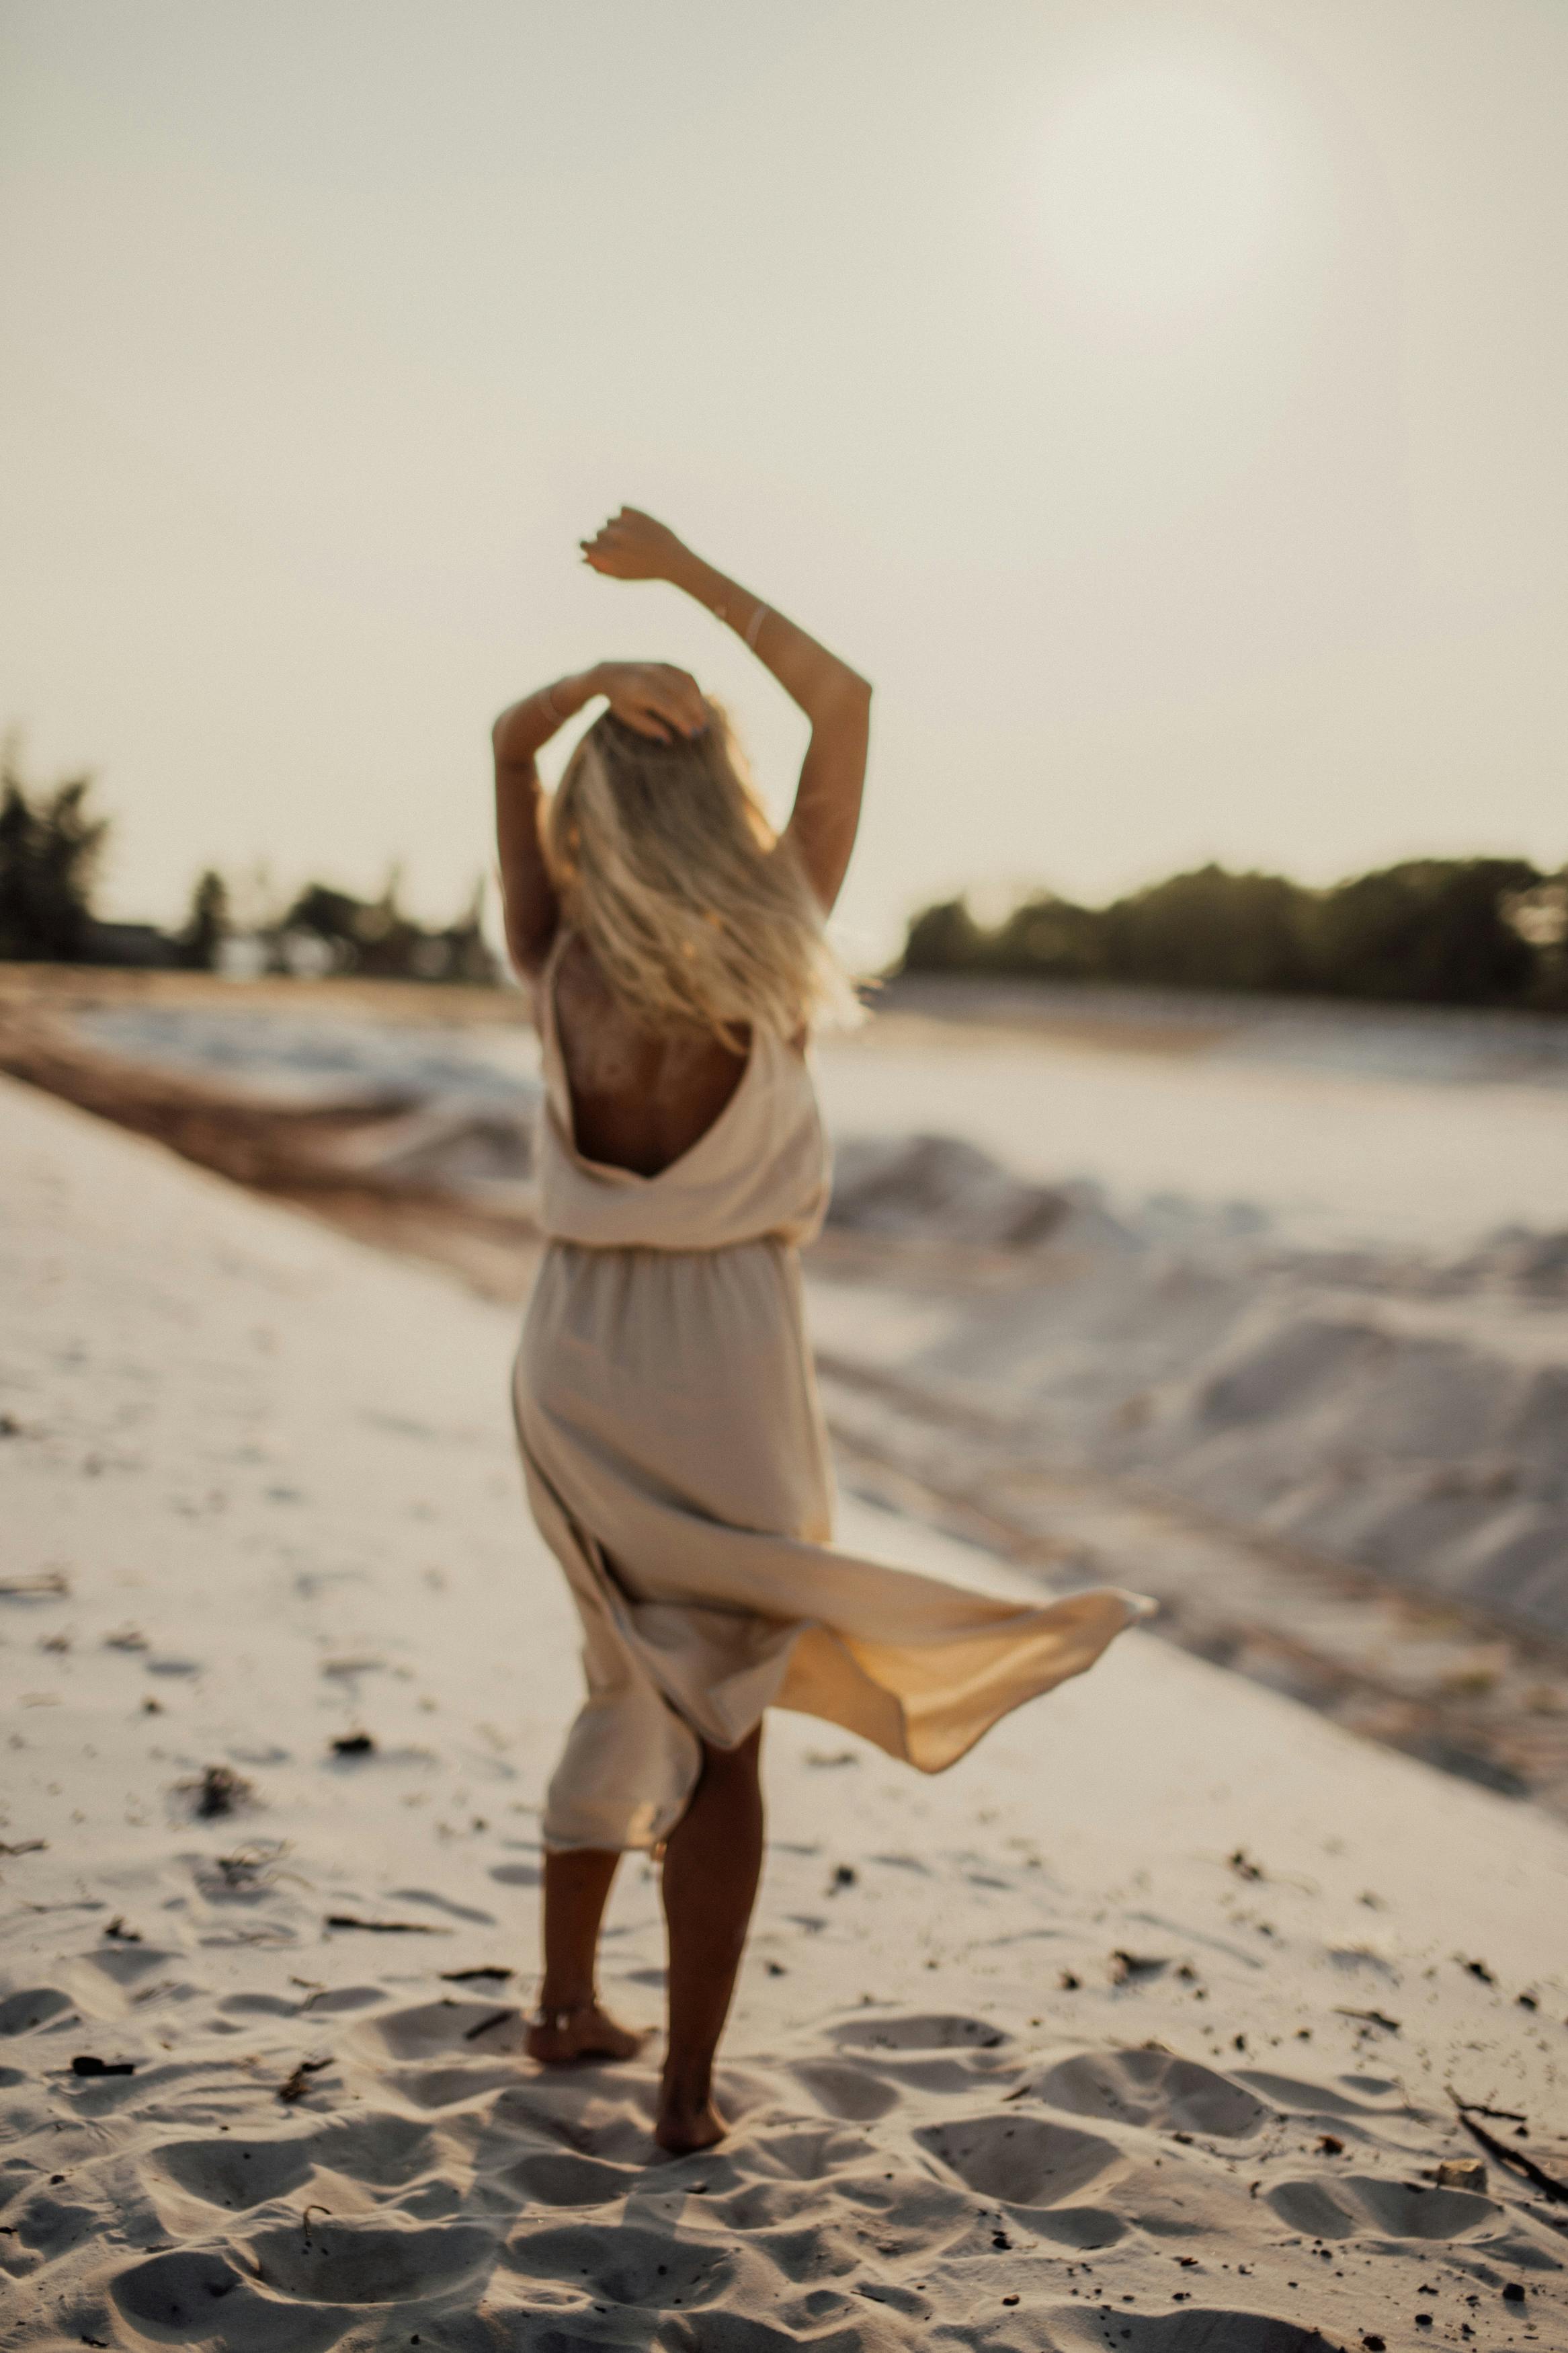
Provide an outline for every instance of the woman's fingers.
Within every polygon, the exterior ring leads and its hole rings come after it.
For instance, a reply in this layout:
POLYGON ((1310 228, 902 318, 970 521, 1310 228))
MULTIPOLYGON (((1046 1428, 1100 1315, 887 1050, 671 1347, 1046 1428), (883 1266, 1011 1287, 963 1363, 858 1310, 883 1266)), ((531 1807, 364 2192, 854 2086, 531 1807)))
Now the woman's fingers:
POLYGON ((597 570, 612 569, 617 557, 623 551, 616 522, 613 519, 605 524, 590 538, 579 543, 586 561, 597 570))
POLYGON ((697 681, 675 665, 659 663, 615 664, 607 691, 612 712, 638 733, 667 744, 701 734, 707 724, 707 711, 697 681))
POLYGON ((703 691, 689 670, 677 670, 674 663, 659 663, 668 686, 666 711, 688 734, 699 734, 708 722, 708 703, 703 702, 703 691))
POLYGON ((637 733, 667 744, 673 740, 671 733, 658 713, 646 705, 627 702, 616 714, 637 733))
POLYGON ((696 681, 689 674, 669 666, 665 666, 665 689, 660 706, 665 715, 675 723, 685 735, 700 733, 707 723, 706 707, 696 681))

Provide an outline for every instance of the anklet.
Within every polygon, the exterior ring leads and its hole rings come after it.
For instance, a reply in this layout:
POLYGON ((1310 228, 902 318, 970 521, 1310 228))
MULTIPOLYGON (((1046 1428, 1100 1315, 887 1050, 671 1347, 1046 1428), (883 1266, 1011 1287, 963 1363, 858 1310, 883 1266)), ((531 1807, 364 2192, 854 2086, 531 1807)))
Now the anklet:
POLYGON ((531 2012, 526 2021, 528 2026, 547 2028, 561 2032, 574 2020, 594 2010, 597 2006, 596 1996, 578 2004, 560 2009, 547 2009, 542 2006, 531 2012))

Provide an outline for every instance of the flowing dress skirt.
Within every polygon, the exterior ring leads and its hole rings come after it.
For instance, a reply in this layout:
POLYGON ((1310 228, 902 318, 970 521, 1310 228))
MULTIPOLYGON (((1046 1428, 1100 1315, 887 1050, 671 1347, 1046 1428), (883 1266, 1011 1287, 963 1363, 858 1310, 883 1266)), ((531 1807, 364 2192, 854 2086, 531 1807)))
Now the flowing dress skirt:
POLYGON ((832 1473, 805 1328, 798 1255, 791 1244, 769 1239, 692 1250, 550 1243, 527 1313, 514 1379, 515 1413, 531 1507, 566 1575, 582 1620, 587 1694, 550 1787, 542 1833, 550 1849, 657 1847, 682 1815, 700 1767, 700 1742, 732 1748, 773 1704, 840 1725, 926 1773, 949 1767, 1007 1711, 1091 1665, 1119 1631, 1149 1609, 1137 1596, 1105 1588, 1033 1607, 984 1597, 831 1546, 832 1473))

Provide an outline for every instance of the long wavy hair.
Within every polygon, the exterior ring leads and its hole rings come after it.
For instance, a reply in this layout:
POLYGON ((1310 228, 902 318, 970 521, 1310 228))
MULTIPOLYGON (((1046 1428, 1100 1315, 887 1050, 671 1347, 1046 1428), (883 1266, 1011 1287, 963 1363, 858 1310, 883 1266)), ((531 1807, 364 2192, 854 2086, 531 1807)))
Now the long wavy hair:
POLYGON ((566 923, 582 936, 612 992, 646 1028, 700 1027, 738 1052, 749 1024, 791 1038, 814 1024, 852 1022, 860 1011, 851 981, 826 938, 823 912, 792 845, 773 832, 752 786, 724 712, 710 701, 702 735, 665 744, 604 713, 574 748, 549 808, 543 843, 566 923))

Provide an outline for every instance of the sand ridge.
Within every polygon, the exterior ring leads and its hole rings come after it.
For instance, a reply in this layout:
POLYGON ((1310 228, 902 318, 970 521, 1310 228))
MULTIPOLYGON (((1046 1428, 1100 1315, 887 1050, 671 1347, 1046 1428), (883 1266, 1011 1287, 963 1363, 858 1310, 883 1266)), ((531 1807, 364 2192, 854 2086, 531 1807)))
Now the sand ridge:
MULTIPOLYGON (((542 2077, 520 2057, 520 2012, 531 1999, 539 1794, 575 1687, 569 1609, 521 1512, 504 1409, 512 1317, 254 1200, 56 1103, 5 1088, 0 1188, 6 1526, 0 1661, 9 1736, 0 1998, 0 2260, 6 2344, 577 2348, 1126 2348, 1132 2353, 1568 2342, 1568 2212, 1492 2160, 1481 2189, 1437 2184, 1442 2161, 1478 2157, 1447 2091, 1528 2119, 1519 2147, 1566 2173, 1563 1943, 1568 1839, 1541 1815, 1366 1747, 1281 1699, 1136 1636, 1089 1678, 1014 1718, 949 1777, 923 1783, 824 1726, 780 1716, 769 1731, 773 1837, 759 1921, 722 2081, 738 2127, 721 2151, 670 2162, 647 2141, 656 2060, 542 2077)), ((651 2020, 662 1978, 656 1883, 634 1861, 612 1908, 605 1982, 623 2010, 651 2020)), ((1011 1589, 1015 1572, 858 1505, 845 1526, 867 1548, 1011 1589)))

